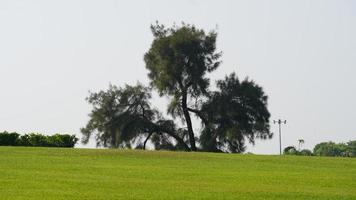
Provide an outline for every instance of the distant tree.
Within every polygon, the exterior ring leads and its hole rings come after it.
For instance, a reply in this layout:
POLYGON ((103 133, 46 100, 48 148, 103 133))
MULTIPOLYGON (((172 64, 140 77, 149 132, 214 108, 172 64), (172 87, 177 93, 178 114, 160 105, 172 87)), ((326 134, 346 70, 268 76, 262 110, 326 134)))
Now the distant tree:
POLYGON ((338 144, 337 144, 333 142, 325 142, 317 144, 314 148, 314 155, 321 156, 347 156, 347 151, 348 147, 347 145, 342 143, 338 144))
POLYGON ((298 139, 298 148, 299 152, 301 150, 301 146, 306 142, 302 139, 298 139))
POLYGON ((348 148, 348 152, 347 153, 349 157, 356 157, 356 140, 352 140, 354 141, 349 141, 347 144, 348 148))
POLYGON ((269 120, 270 114, 267 108, 267 97, 260 86, 251 80, 247 79, 240 81, 234 73, 217 82, 217 91, 209 91, 210 80, 207 75, 217 69, 220 64, 221 52, 216 51, 216 39, 217 35, 215 31, 206 32, 191 25, 184 24, 168 28, 157 23, 151 27, 154 38, 149 50, 145 53, 144 58, 152 89, 156 89, 161 96, 165 95, 171 98, 166 112, 171 116, 172 120, 164 119, 158 111, 150 107, 151 89, 140 84, 136 86, 127 86, 123 88, 112 86, 106 91, 101 91, 97 93, 91 93, 87 100, 93 107, 88 124, 81 130, 84 136, 82 142, 87 143, 91 135, 95 132, 98 145, 111 147, 134 148, 145 148, 148 141, 157 149, 197 151, 197 150, 221 152, 244 152, 246 141, 254 144, 256 138, 267 139, 273 137, 269 130, 269 120), (192 121, 193 114, 201 120, 201 133, 194 133, 192 121), (181 121, 184 127, 178 127, 176 119, 181 121))

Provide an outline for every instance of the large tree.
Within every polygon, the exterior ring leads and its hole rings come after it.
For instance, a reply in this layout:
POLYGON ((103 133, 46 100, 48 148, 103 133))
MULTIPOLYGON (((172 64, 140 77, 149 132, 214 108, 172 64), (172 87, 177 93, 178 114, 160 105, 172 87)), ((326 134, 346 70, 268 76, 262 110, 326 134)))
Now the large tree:
POLYGON ((207 90, 209 86, 209 80, 206 76, 206 74, 215 70, 220 65, 219 58, 222 54, 216 51, 216 40, 217 34, 214 32, 206 33, 202 30, 190 25, 184 25, 180 27, 175 26, 171 28, 166 28, 162 25, 156 24, 151 27, 154 39, 149 50, 144 57, 146 67, 149 71, 149 77, 152 85, 158 90, 160 95, 167 95, 171 97, 171 103, 169 107, 169 112, 174 116, 184 117, 184 121, 187 126, 189 136, 190 146, 193 151, 197 151, 194 133, 193 131, 192 122, 189 112, 188 105, 190 99, 196 99, 207 94, 207 90))
POLYGON ((267 108, 267 97, 260 86, 251 80, 247 79, 240 81, 234 73, 217 82, 216 91, 209 90, 210 79, 206 75, 218 68, 220 63, 221 52, 217 52, 216 47, 217 32, 213 31, 207 33, 203 30, 199 29, 192 25, 183 24, 180 26, 166 27, 157 23, 151 27, 154 38, 152 43, 144 58, 150 81, 151 87, 146 87, 140 84, 121 88, 110 86, 109 90, 96 93, 91 93, 87 100, 93 107, 89 122, 86 127, 81 130, 84 135, 83 143, 87 142, 92 133, 96 133, 98 145, 114 147, 131 147, 145 148, 148 141, 157 149, 165 149, 195 151, 199 149, 203 151, 228 152, 243 152, 245 148, 245 140, 253 144, 256 138, 266 139, 273 137, 269 130, 269 119, 270 115, 267 108), (167 111, 173 119, 166 119, 155 109, 150 105, 151 89, 155 89, 162 96, 168 96, 170 100, 167 111), (194 133, 192 119, 193 114, 201 120, 200 133, 194 133), (179 128, 178 118, 185 125, 179 128))

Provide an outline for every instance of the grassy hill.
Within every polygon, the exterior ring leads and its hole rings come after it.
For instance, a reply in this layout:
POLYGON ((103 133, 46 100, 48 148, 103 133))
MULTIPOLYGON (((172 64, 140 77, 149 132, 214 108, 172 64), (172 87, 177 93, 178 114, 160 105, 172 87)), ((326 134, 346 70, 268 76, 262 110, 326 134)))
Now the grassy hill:
POLYGON ((0 147, 0 200, 37 199, 106 199, 238 199, 356 199, 356 159, 347 158, 276 156, 238 155, 226 154, 149 151, 87 149, 73 149, 10 147, 0 147))

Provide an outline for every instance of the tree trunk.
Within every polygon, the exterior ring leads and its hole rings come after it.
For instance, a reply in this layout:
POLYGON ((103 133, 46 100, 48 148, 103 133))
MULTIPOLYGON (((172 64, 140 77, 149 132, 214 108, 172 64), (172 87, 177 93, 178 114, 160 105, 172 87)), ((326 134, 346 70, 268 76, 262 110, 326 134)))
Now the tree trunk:
POLYGON ((149 139, 153 133, 154 132, 150 132, 146 139, 145 140, 143 146, 143 150, 146 150, 146 144, 149 139))
POLYGON ((196 145, 195 142, 194 132, 193 131, 192 124, 189 112, 187 106, 187 94, 183 94, 182 99, 182 108, 185 118, 188 130, 189 138, 191 149, 193 151, 197 151, 196 145))
POLYGON ((110 128, 111 139, 110 144, 111 142, 111 147, 116 148, 118 147, 117 142, 117 137, 116 133, 115 128, 110 128))

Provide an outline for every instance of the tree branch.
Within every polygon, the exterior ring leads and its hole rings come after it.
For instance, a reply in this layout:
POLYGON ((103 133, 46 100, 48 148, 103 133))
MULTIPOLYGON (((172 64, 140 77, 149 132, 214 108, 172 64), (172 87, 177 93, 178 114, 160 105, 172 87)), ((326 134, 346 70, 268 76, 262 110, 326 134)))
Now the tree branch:
POLYGON ((201 111, 200 111, 196 109, 190 108, 189 107, 187 108, 189 112, 193 112, 194 113, 202 120, 206 127, 207 125, 208 127, 209 122, 208 121, 201 111))
POLYGON ((168 129, 155 124, 156 130, 157 128, 156 132, 163 132, 169 135, 175 139, 178 143, 184 147, 186 151, 191 151, 191 150, 187 144, 185 143, 183 139, 176 135, 173 131, 168 129))
POLYGON ((184 147, 186 151, 191 151, 191 150, 188 145, 184 142, 184 140, 177 135, 176 134, 173 130, 167 128, 159 125, 149 120, 144 118, 145 119, 141 119, 150 125, 149 126, 148 128, 150 131, 148 132, 155 133, 160 133, 162 132, 167 134, 175 139, 178 143, 184 147))

